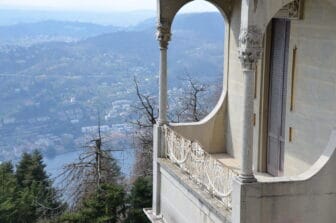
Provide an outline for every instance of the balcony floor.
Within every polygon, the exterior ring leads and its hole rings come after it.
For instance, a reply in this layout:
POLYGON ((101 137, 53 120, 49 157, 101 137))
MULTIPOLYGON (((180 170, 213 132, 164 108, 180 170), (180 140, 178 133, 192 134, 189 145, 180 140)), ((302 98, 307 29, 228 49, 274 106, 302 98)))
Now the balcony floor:
POLYGON ((220 162, 224 165, 226 166, 230 169, 235 171, 235 172, 239 173, 240 169, 240 167, 239 160, 233 157, 226 153, 219 153, 217 154, 211 154, 212 157, 220 162))
MULTIPOLYGON (((228 167, 230 169, 237 173, 239 173, 241 168, 240 167, 240 161, 236 158, 233 157, 226 153, 220 153, 216 154, 211 154, 211 156, 215 159, 216 159, 224 165, 228 167)), ((273 178, 274 176, 264 172, 255 172, 255 175, 257 179, 266 179, 273 178)))

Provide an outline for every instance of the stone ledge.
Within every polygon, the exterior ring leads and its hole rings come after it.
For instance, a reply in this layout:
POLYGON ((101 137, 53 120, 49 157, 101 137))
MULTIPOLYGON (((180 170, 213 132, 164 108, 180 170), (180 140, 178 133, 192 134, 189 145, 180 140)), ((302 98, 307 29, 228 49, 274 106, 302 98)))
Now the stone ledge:
POLYGON ((214 198, 207 192, 203 190, 190 179, 188 175, 187 175, 180 169, 169 161, 169 160, 160 158, 158 161, 160 163, 160 167, 162 168, 168 173, 179 183, 190 193, 197 199, 205 206, 214 214, 216 215, 225 222, 231 222, 231 211, 224 207, 224 205, 215 198, 214 198))
POLYGON ((152 209, 148 208, 147 208, 143 209, 143 210, 148 219, 153 223, 165 223, 162 217, 163 216, 158 216, 154 215, 152 209))

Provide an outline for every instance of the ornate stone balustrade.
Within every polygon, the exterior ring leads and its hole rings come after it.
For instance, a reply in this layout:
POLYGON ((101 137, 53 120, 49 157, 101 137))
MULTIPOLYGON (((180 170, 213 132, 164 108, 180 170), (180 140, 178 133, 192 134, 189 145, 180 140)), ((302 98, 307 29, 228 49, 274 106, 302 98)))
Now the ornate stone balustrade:
POLYGON ((239 174, 222 163, 203 150, 201 146, 198 142, 194 142, 183 137, 167 126, 165 126, 165 132, 166 150, 167 158, 181 168, 185 173, 189 175, 192 180, 203 189, 209 192, 214 197, 222 202, 226 208, 231 209, 232 195, 231 197, 232 187, 232 179, 239 174))

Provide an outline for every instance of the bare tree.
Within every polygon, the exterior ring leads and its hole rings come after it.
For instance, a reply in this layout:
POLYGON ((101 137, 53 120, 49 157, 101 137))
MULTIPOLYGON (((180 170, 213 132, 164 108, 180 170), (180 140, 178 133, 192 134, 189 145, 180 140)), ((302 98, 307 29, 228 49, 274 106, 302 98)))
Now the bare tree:
MULTIPOLYGON (((134 77, 134 83, 138 100, 137 104, 133 106, 134 109, 137 114, 137 119, 131 122, 135 125, 135 131, 134 135, 136 147, 136 158, 133 173, 134 177, 152 175, 152 150, 153 140, 152 136, 153 132, 153 126, 156 122, 158 115, 157 101, 156 98, 149 94, 143 94, 140 89, 138 80, 134 77)), ((191 121, 200 121, 209 112, 208 107, 206 107, 203 98, 204 94, 208 90, 208 86, 200 83, 194 80, 187 74, 187 78, 183 80, 186 82, 186 88, 178 98, 179 103, 175 103, 176 105, 169 114, 169 119, 174 122, 191 121)))
POLYGON ((158 114, 157 102, 153 96, 149 94, 143 94, 140 89, 138 80, 134 76, 134 83, 138 100, 138 104, 133 105, 134 112, 135 110, 137 114, 137 119, 131 122, 136 127, 134 132, 135 144, 137 149, 136 152, 135 162, 133 171, 133 175, 138 176, 145 176, 152 175, 152 151, 153 137, 152 139, 153 126, 156 122, 158 114))
POLYGON ((101 185, 105 183, 121 183, 122 179, 119 167, 116 160, 112 157, 111 152, 118 150, 111 149, 106 138, 102 136, 100 122, 100 120, 97 127, 97 135, 92 136, 83 147, 83 151, 80 153, 77 161, 68 164, 63 167, 62 173, 58 176, 61 180, 62 188, 69 200, 70 206, 73 209, 77 209, 81 206, 83 201, 87 198, 94 192, 100 189, 101 185))
POLYGON ((155 123, 156 125, 156 121, 158 114, 157 102, 155 101, 154 97, 150 95, 146 95, 140 92, 139 83, 135 77, 134 78, 133 80, 136 88, 136 92, 140 105, 134 107, 137 109, 142 113, 142 118, 137 120, 137 125, 141 127, 142 128, 151 128, 155 123))
POLYGON ((208 85, 200 83, 200 82, 193 79, 191 77, 189 74, 186 74, 186 78, 182 79, 185 83, 185 89, 179 97, 178 102, 179 100, 179 106, 172 111, 171 120, 178 122, 198 122, 206 116, 209 111, 208 107, 205 105, 209 104, 204 102, 204 95, 208 90, 208 85))

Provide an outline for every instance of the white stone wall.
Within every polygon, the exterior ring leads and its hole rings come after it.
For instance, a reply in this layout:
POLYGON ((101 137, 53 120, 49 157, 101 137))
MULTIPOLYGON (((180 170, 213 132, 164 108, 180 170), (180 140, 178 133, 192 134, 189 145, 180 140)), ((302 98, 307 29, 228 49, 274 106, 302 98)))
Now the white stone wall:
POLYGON ((306 0, 304 4, 304 20, 292 21, 291 31, 290 48, 288 84, 286 128, 293 127, 293 141, 289 142, 287 129, 285 152, 285 175, 296 175, 305 171, 319 158, 328 141, 332 129, 336 127, 336 12, 336 6, 326 0, 306 0), (289 111, 290 105, 291 87, 292 49, 297 46, 297 52, 296 71, 294 85, 294 112, 289 111))
POLYGON ((161 214, 165 222, 170 223, 227 223, 231 222, 230 220, 220 219, 213 209, 209 209, 203 202, 203 201, 194 196, 195 195, 183 185, 179 181, 177 178, 171 175, 163 168, 161 168, 161 214))
POLYGON ((223 93, 218 103, 213 111, 205 118, 201 121, 196 123, 176 123, 178 124, 171 123, 170 126, 173 130, 187 139, 198 142, 206 152, 211 153, 225 153, 225 129, 224 131, 225 123, 225 116, 227 111, 226 107, 227 101, 227 94, 223 93))
POLYGON ((230 32, 229 53, 228 76, 227 80, 228 82, 228 102, 227 109, 228 111, 226 119, 226 149, 227 153, 228 153, 236 158, 240 158, 241 154, 242 140, 242 126, 243 116, 242 112, 243 106, 243 75, 240 61, 238 58, 238 40, 240 32, 240 10, 241 6, 240 1, 235 1, 234 9, 232 16, 230 20, 230 32))
POLYGON ((233 202, 233 212, 232 221, 235 223, 334 223, 336 218, 335 206, 336 204, 336 180, 335 176, 336 162, 336 131, 333 131, 323 154, 317 162, 305 173, 295 177, 280 177, 276 178, 266 177, 258 177, 258 183, 246 184, 242 184, 237 181, 234 183, 233 202))
MULTIPOLYGON (((336 127, 336 12, 336 5, 333 1, 325 0, 316 1, 312 0, 304 0, 303 20, 291 20, 291 35, 289 51, 286 116, 285 167, 284 175, 297 175, 307 170, 320 156, 328 141, 332 129, 336 127), (294 110, 290 112, 292 68, 293 49, 296 45, 297 53, 294 88, 294 110), (291 126, 293 130, 292 142, 289 142, 289 130, 291 126)), ((229 52, 227 114, 225 119, 226 129, 226 151, 236 158, 240 159, 242 137, 243 79, 241 65, 237 55, 238 39, 240 27, 240 2, 236 1, 230 23, 230 39, 229 52)), ((254 167, 256 171, 265 160, 261 160, 261 153, 265 158, 265 151, 261 151, 263 145, 260 136, 262 130, 260 125, 261 103, 262 94, 260 90, 262 86, 263 76, 269 74, 262 74, 262 63, 259 62, 257 80, 257 97, 254 101, 255 105, 256 124, 254 128, 254 167)), ((260 1, 258 8, 276 13, 276 8, 282 7, 275 2, 264 5, 260 1)), ((269 13, 265 13, 265 19, 269 17, 269 13)), ((264 27, 265 20, 260 20, 264 27)))

